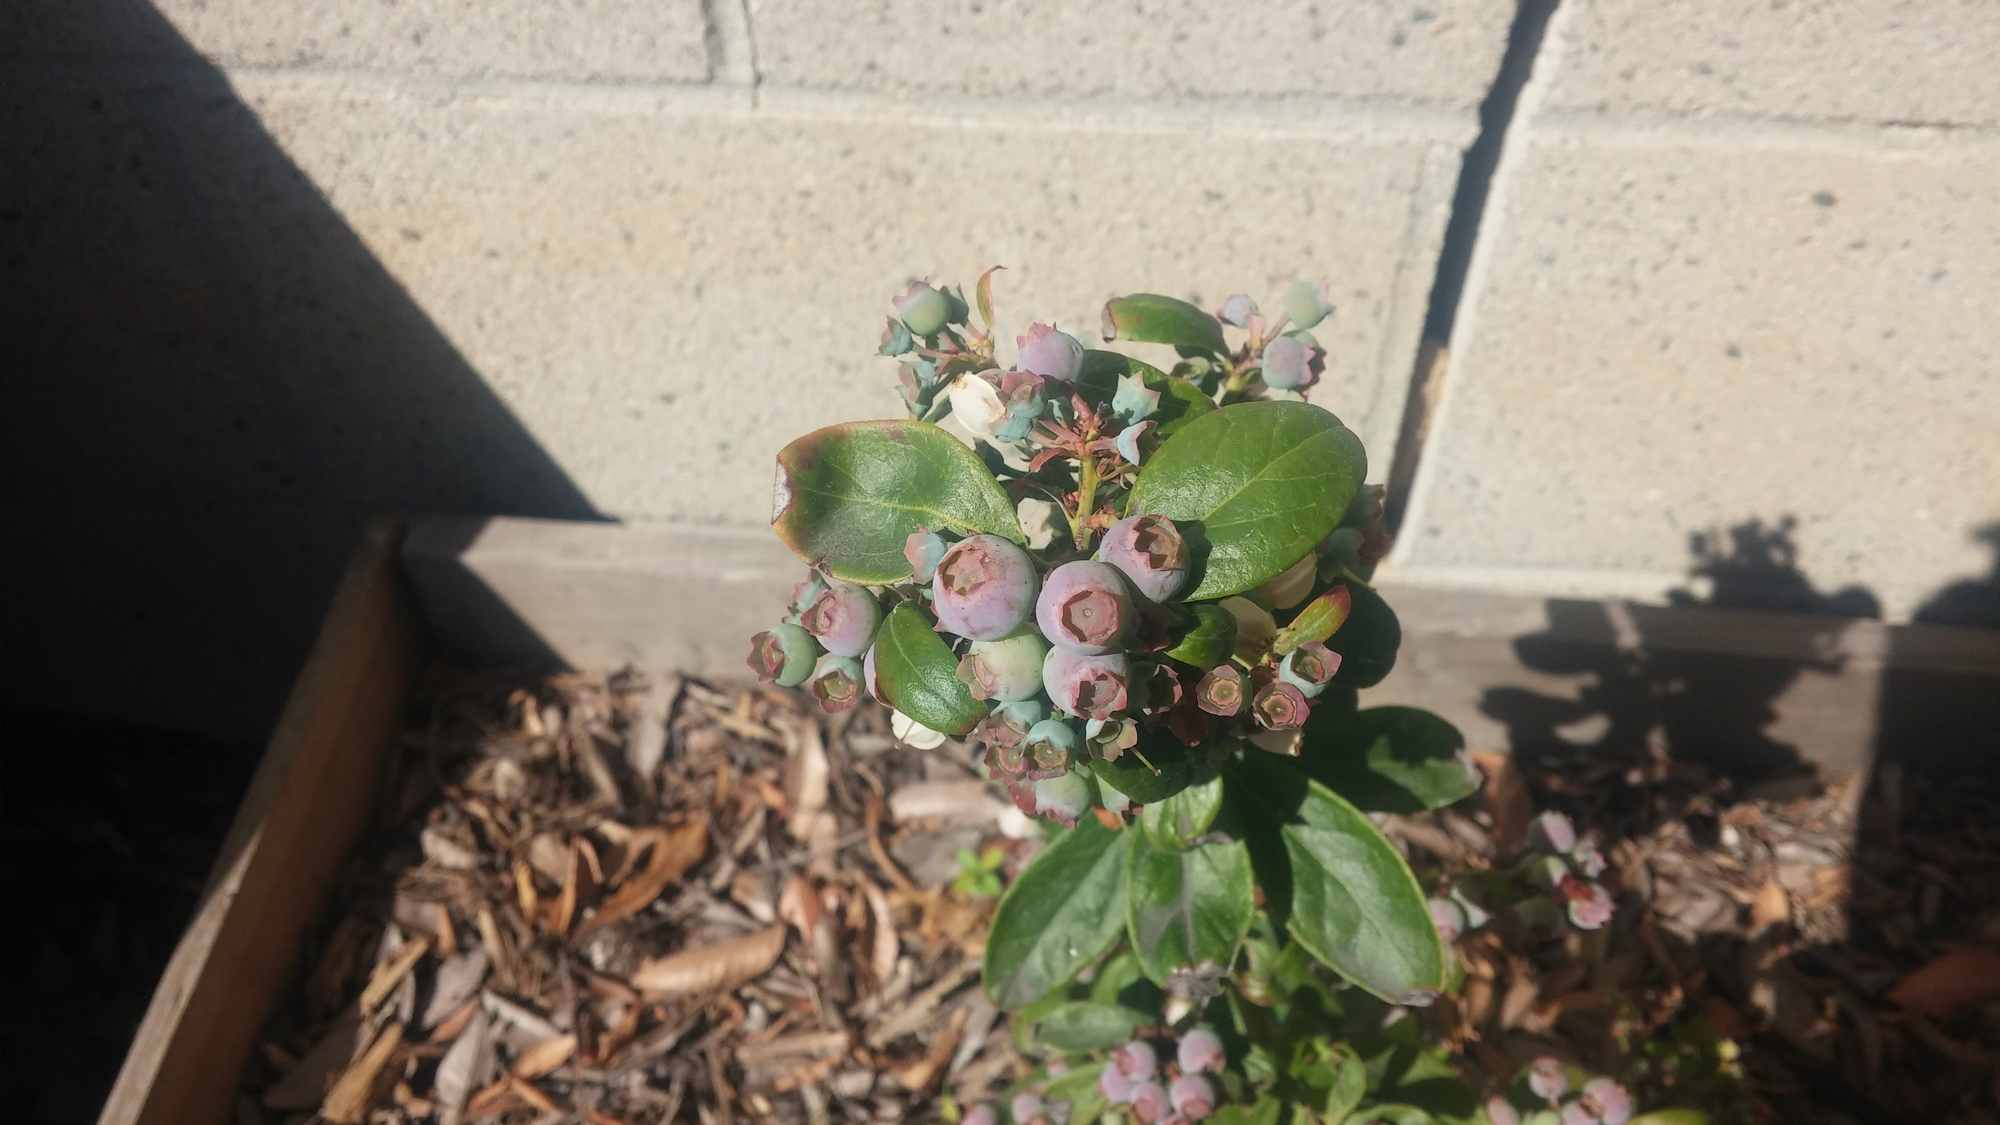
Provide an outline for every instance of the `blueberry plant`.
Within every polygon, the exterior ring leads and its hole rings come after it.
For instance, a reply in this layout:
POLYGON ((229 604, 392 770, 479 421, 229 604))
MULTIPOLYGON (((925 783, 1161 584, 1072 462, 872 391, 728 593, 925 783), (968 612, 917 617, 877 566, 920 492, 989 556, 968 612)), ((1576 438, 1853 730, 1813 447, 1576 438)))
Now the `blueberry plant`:
MULTIPOLYGON (((1000 353, 988 270, 968 303, 960 290, 917 282, 895 299, 879 352, 898 361, 909 418, 829 426, 790 443, 778 455, 773 528, 811 567, 782 621, 752 640, 749 664, 764 679, 804 688, 830 712, 874 698, 892 708, 896 733, 915 746, 961 738, 1022 811, 1054 822, 1052 839, 1002 896, 985 951, 984 986, 1040 1069, 1008 1105, 970 1107, 964 1121, 1476 1122, 1486 1112, 1409 1012, 1451 985, 1454 965, 1433 913, 1466 927, 1458 899, 1433 902, 1369 813, 1429 811, 1469 796, 1480 783, 1454 727, 1421 709, 1359 707, 1356 694, 1389 674, 1401 639, 1397 617, 1369 580, 1387 542, 1361 442, 1335 415, 1306 401, 1325 356, 1311 332, 1331 311, 1317 286, 1294 283, 1268 314, 1240 294, 1212 313, 1172 297, 1141 293, 1112 299, 1103 309, 1103 342, 1157 345, 1164 367, 1036 322, 1000 353), (949 416, 971 444, 938 425, 949 416)), ((1596 1099, 1590 1121, 1623 1122, 1630 1108, 1596 1099)))

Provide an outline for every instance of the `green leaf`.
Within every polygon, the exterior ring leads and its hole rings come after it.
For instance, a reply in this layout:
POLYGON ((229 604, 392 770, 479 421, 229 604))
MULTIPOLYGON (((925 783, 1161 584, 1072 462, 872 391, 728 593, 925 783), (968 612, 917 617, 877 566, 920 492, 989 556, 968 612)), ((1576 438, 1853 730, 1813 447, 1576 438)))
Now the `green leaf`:
POLYGON ((1152 848, 1142 838, 1132 846, 1128 863, 1127 913, 1130 942, 1150 978, 1163 984, 1175 969, 1209 963, 1229 968, 1254 914, 1254 883, 1248 850, 1241 841, 1220 841, 1177 852, 1152 848))
POLYGON ((927 727, 948 735, 961 736, 969 732, 988 711, 987 703, 973 698, 967 686, 956 677, 957 658, 929 620, 914 606, 906 602, 892 610, 879 629, 875 641, 877 686, 889 705, 927 727))
MULTIPOLYGON (((1263 754, 1245 754, 1229 773, 1232 789, 1240 786, 1262 813, 1253 823, 1266 834, 1275 824, 1287 863, 1283 879, 1290 885, 1287 930, 1313 956, 1367 992, 1395 1004, 1443 989, 1447 957, 1423 892, 1401 854, 1357 808, 1314 780, 1299 786, 1300 772, 1290 761, 1263 754)), ((1277 875, 1266 876, 1268 897, 1276 889, 1277 875)))
POLYGON ((1142 806, 1138 820, 1140 830, 1151 844, 1167 851, 1187 848, 1208 831, 1223 804, 1224 788, 1219 774, 1201 784, 1189 786, 1162 800, 1142 806))
POLYGON ((1212 400, 1197 386, 1188 380, 1174 377, 1142 361, 1108 350, 1091 349, 1086 351, 1076 382, 1092 405, 1101 407, 1109 403, 1122 376, 1133 375, 1141 377, 1146 388, 1162 393, 1158 409, 1150 418, 1156 425, 1155 434, 1163 440, 1179 430, 1190 420, 1217 409, 1212 400))
POLYGON ((1221 324, 1215 317, 1189 302, 1158 294, 1141 293, 1114 298, 1104 307, 1102 330, 1106 342, 1119 339, 1160 343, 1218 354, 1228 351, 1221 324))
POLYGON ((911 569, 902 552, 907 536, 920 527, 959 534, 988 533, 1025 543, 1011 500, 971 449, 940 428, 914 419, 849 423, 826 427, 793 441, 778 453, 773 526, 780 538, 809 563, 823 566, 838 579, 878 586, 908 577, 911 569))
POLYGON ((1085 1052, 1110 1047, 1129 1040, 1137 1030, 1153 1020, 1147 1014, 1116 1004, 1073 1001, 1061 1005, 1046 1014, 1034 1025, 1033 1034, 1036 1042, 1066 1052, 1085 1052))
POLYGON ((1371 587, 1356 585, 1351 588, 1352 606, 1348 618, 1339 631, 1326 642, 1331 650, 1342 655, 1342 664, 1331 683, 1341 687, 1366 688, 1378 684, 1393 669, 1401 637, 1399 621, 1387 602, 1371 587))
POLYGON ((1137 833, 1109 830, 1094 818, 1088 817, 1043 850, 1002 896, 988 937, 984 965, 984 984, 989 995, 1002 1009, 1018 1008, 1050 993, 1102 953, 1120 933, 1125 919, 1127 854, 1137 833))
POLYGON ((1707 1114, 1697 1110, 1685 1108, 1669 1108, 1641 1114, 1630 1119, 1627 1125, 1709 1125, 1710 1119, 1707 1114))
POLYGON ((1238 625, 1235 617, 1219 605, 1212 603, 1195 603, 1180 607, 1187 612, 1186 619, 1177 623, 1172 646, 1165 651, 1165 656, 1198 669, 1207 670, 1224 663, 1234 651, 1237 637, 1238 625))
POLYGON ((1266 1093, 1251 1105, 1230 1105, 1217 1108, 1207 1120, 1210 1125, 1278 1125, 1284 1108, 1284 1102, 1274 1094, 1266 1093))
POLYGON ((1094 758, 1088 764, 1100 783, 1111 786, 1135 803, 1145 805, 1166 799, 1190 785, 1206 779, 1211 771, 1199 762, 1194 754, 1175 738, 1153 726, 1141 725, 1138 746, 1124 752, 1115 762, 1094 758))
POLYGON ((1324 1092, 1316 1108, 1336 1122, 1344 1119, 1366 1096, 1368 1075, 1361 1060, 1349 1046, 1316 1037, 1297 1042, 1289 1069, 1290 1076, 1313 1090, 1324 1092))
POLYGON ((1349 616, 1351 608, 1351 593, 1345 585, 1338 585, 1322 593, 1302 608, 1292 620, 1279 630, 1273 643, 1273 652, 1281 657, 1306 644, 1325 642, 1336 633, 1349 616))
POLYGON ((1359 440, 1328 412, 1306 403, 1267 401, 1229 405, 1194 419, 1160 447, 1140 471, 1126 510, 1131 514, 1156 513, 1178 521, 1193 547, 1200 577, 1186 601, 1210 600, 1253 589, 1305 557, 1335 526, 1365 474, 1366 460, 1359 440))
POLYGON ((1352 1119, 1359 1125, 1436 1125, 1435 1118, 1429 1113, 1415 1106, 1388 1104, 1369 1106, 1352 1119))
POLYGON ((1464 738, 1451 723, 1427 711, 1402 706, 1365 709, 1352 715, 1330 715, 1325 723, 1315 723, 1318 711, 1307 721, 1300 762, 1313 777, 1360 808, 1370 812, 1414 813, 1444 807, 1471 795, 1480 785, 1480 775, 1463 756, 1464 738))

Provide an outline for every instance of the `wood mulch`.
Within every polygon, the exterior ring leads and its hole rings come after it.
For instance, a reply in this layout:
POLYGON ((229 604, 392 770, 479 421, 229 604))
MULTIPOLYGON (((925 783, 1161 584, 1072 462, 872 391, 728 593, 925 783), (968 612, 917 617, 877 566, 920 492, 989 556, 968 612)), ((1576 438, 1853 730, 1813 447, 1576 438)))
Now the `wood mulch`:
MULTIPOLYGON (((1010 876, 1033 850, 1020 821, 982 782, 957 743, 929 753, 898 749, 878 708, 827 719, 793 693, 624 675, 537 680, 439 675, 413 718, 386 786, 376 831, 347 869, 336 903, 244 1080, 239 1122, 664 1122, 936 1120, 943 1095, 965 1104, 1001 1092, 1019 1067, 1004 1022, 976 985, 993 900, 950 888, 962 853, 999 848, 1010 876)), ((2000 1123, 2000 801, 1883 772, 1871 785, 1790 780, 1747 791, 1672 762, 1595 755, 1519 768, 1503 755, 1476 754, 1490 781, 1482 798, 1444 813, 1384 819, 1422 872, 1484 868, 1520 842, 1535 809, 1560 808, 1602 843, 1620 910, 1609 928, 1546 941, 1496 925, 1461 940, 1468 985, 1421 1015, 1462 1054, 1469 1075, 1499 1083, 1535 1054, 1554 1052, 1632 1083, 1643 1104, 1703 1104, 1721 1121, 2000 1123)))

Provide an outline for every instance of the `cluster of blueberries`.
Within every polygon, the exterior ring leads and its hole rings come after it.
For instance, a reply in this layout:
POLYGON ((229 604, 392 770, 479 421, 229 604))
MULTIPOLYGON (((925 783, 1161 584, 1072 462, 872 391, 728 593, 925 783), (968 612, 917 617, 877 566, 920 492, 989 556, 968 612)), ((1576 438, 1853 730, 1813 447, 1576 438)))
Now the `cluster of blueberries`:
POLYGON ((1461 882, 1444 895, 1430 899, 1432 920, 1447 943, 1486 924, 1496 912, 1509 911, 1525 925, 1546 932, 1555 931, 1564 919, 1580 930, 1596 930, 1608 924, 1616 912, 1613 897, 1601 880, 1607 862, 1593 842, 1579 834, 1570 818, 1549 810, 1535 817, 1524 854, 1505 868, 1496 870, 1474 883, 1461 882))
MULTIPOLYGON (((1091 757, 1114 760, 1137 744, 1139 721, 1160 722, 1190 746, 1207 740, 1211 723, 1234 722, 1255 730, 1285 731, 1299 728, 1340 667, 1340 657, 1321 643, 1304 644, 1280 659, 1262 659, 1246 671, 1224 652, 1212 667, 1197 669, 1161 655, 1172 644, 1177 609, 1169 603, 1190 580, 1188 545, 1175 522, 1155 514, 1123 518, 1106 531, 1093 558, 1063 562, 1042 574, 1030 552, 1004 538, 980 533, 950 542, 928 529, 911 534, 905 547, 917 584, 905 595, 928 606, 938 628, 962 654, 956 673, 974 698, 986 701, 990 710, 971 736, 985 747, 985 764, 1025 811, 1071 823, 1098 799, 1113 812, 1124 811, 1124 798, 1107 786, 1100 793, 1082 764, 1091 757)), ((827 710, 843 710, 876 693, 872 639, 883 615, 880 600, 868 589, 813 575, 796 590, 789 620, 753 638, 749 664, 760 676, 785 686, 803 685, 827 710)), ((1268 613, 1245 599, 1230 612, 1270 620, 1268 613)))
MULTIPOLYGON (((1625 1125, 1635 1113, 1634 1099, 1625 1087, 1607 1077, 1594 1077, 1573 1088, 1569 1069, 1557 1058, 1545 1056, 1534 1059, 1525 1072, 1528 1092, 1544 1106, 1530 1112, 1544 1114, 1553 1111, 1561 1125, 1625 1125)), ((1507 1097, 1495 1095, 1486 1102, 1485 1111, 1490 1125, 1520 1125, 1524 1118, 1521 1110, 1507 1097)))
MULTIPOLYGON (((1206 1075, 1221 1072, 1227 1062, 1223 1043, 1211 1029, 1196 1027, 1182 1034, 1173 1045, 1171 1059, 1163 1064, 1157 1046, 1145 1039, 1133 1039, 1114 1050, 1100 1074, 1099 1090, 1111 1105, 1126 1107, 1136 1120, 1147 1125, 1184 1125, 1209 1118, 1218 1104, 1216 1085, 1206 1075)), ((1040 1095, 1030 1092, 1017 1095, 1009 1107, 1014 1125, 1045 1125, 1066 1117, 1067 1106, 1047 1104, 1040 1095)), ((997 1125, 1000 1117, 991 1106, 982 1105, 973 1107, 963 1118, 963 1125, 997 1125)))

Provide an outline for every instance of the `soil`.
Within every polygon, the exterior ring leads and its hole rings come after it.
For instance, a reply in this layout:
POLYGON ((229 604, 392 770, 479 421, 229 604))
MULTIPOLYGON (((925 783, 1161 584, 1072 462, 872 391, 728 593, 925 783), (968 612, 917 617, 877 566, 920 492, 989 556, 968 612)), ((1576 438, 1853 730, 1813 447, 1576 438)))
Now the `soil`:
MULTIPOLYGON (((879 708, 822 717, 796 693, 622 675, 529 680, 436 675, 396 756, 375 832, 347 869, 334 907, 245 1078, 239 1121, 935 1121, 947 1096, 963 1105, 1001 1092, 1019 1067, 1003 1020, 976 987, 981 943, 995 900, 957 886, 961 854, 992 849, 1006 878, 1034 847, 955 743, 930 752, 896 747, 879 708)), ((1551 1052, 1628 1081, 1644 1105, 1699 1104, 1719 1122, 2000 1122, 2000 804, 1991 792, 1885 773, 1826 785, 1798 774, 1747 787, 1642 751, 1514 761, 1479 754, 1489 782, 1482 796, 1452 811, 1383 820, 1426 878, 1448 879, 1508 853, 1537 809, 1560 809, 1602 845, 1619 909, 1610 927, 1548 940, 1494 925, 1460 939, 1468 986, 1421 1015, 1460 1052, 1469 1079, 1498 1085, 1534 1055, 1551 1052)))

